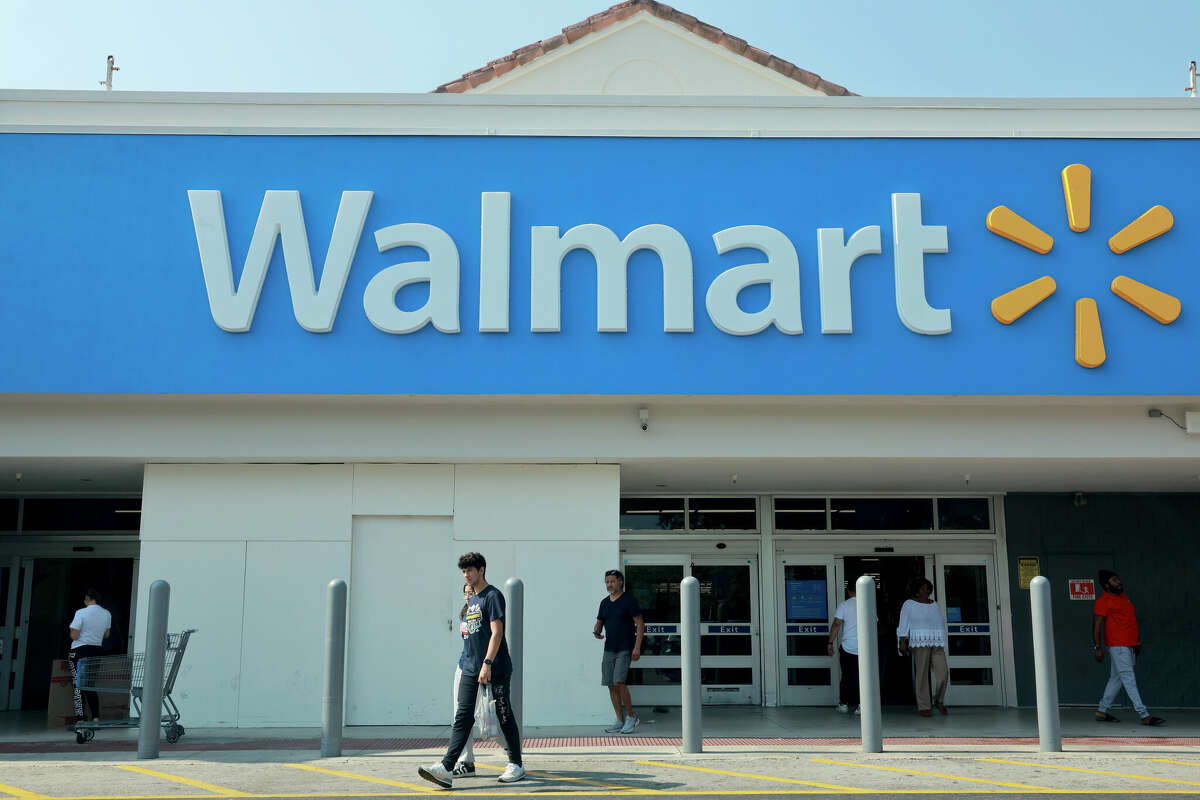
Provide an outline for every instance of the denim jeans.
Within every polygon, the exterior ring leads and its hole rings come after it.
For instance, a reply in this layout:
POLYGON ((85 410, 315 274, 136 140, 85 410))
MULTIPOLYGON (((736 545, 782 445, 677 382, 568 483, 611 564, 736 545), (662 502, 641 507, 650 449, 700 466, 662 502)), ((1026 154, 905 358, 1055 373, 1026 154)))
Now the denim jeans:
POLYGON ((1112 707, 1122 687, 1124 688, 1136 713, 1143 718, 1150 715, 1140 695, 1134 670, 1136 658, 1131 647, 1112 646, 1107 649, 1110 661, 1110 676, 1098 707, 1101 712, 1107 713, 1112 707))
MULTIPOLYGON (((476 675, 464 675, 458 685, 457 705, 448 749, 442 763, 448 771, 453 769, 466 745, 475 721, 475 708, 479 686, 476 675)), ((521 742, 517 723, 513 714, 510 699, 510 687, 511 675, 506 675, 501 678, 493 677, 490 684, 496 703, 497 715, 504 738, 509 762, 522 765, 521 742)))

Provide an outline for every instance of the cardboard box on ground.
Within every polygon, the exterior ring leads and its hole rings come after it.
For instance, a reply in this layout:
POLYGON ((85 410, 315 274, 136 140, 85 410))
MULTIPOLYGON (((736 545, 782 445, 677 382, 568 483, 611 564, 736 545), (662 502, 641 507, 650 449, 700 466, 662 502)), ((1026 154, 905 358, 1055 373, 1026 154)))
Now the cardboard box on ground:
MULTIPOLYGON (((52 661, 47 712, 47 728, 61 729, 74 723, 76 719, 74 711, 74 688, 68 659, 56 659, 52 661)), ((122 720, 129 716, 129 695, 110 692, 102 692, 98 694, 100 702, 100 719, 105 720, 122 720)))

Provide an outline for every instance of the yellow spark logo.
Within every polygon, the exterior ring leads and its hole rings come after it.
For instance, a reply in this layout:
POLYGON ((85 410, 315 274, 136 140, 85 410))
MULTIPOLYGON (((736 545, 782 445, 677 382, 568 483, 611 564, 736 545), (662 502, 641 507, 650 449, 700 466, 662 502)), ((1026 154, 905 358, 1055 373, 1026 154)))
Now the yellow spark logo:
MULTIPOLYGON (((1110 289, 1116 295, 1164 325, 1174 322, 1182 311, 1179 299, 1121 274, 1112 281, 1110 289)), ((1096 300, 1090 297, 1081 297, 1075 302, 1075 361, 1084 368, 1095 368, 1104 363, 1106 356, 1096 300)), ((1041 254, 1049 253, 1054 243, 1053 237, 1002 204, 991 210, 986 219, 986 227, 991 232, 1041 254)), ((1011 324, 1055 292, 1058 287, 1053 277, 1046 275, 995 298, 991 304, 991 311, 996 320, 1005 325, 1011 324)), ((1071 164, 1063 169, 1061 175, 1069 227, 1077 234, 1090 228, 1091 195, 1091 170, 1083 164, 1071 164)), ((1115 254, 1122 254, 1171 230, 1174 221, 1171 212, 1162 205, 1154 205, 1107 240, 1109 247, 1115 254)))

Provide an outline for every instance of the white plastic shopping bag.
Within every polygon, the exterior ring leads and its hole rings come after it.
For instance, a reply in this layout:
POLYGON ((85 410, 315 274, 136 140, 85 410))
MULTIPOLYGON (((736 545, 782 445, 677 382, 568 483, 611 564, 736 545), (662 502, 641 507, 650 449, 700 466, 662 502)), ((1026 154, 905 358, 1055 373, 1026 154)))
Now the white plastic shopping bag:
POLYGON ((482 740, 498 737, 501 733, 496 707, 496 703, 489 684, 484 684, 477 694, 475 713, 477 732, 476 738, 482 740))

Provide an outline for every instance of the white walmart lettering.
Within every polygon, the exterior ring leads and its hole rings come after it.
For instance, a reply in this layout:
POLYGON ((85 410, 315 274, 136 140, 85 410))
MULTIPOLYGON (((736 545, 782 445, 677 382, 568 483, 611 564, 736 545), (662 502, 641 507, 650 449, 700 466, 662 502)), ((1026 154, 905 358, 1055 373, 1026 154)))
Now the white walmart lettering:
MULTIPOLYGON (((277 241, 282 239, 283 257, 296 321, 307 331, 326 334, 332 330, 374 193, 370 191, 343 191, 318 287, 298 191, 267 190, 236 287, 220 190, 188 190, 188 195, 211 316, 220 329, 233 333, 249 332, 277 241)), ((597 332, 628 332, 628 261, 635 252, 646 249, 657 255, 662 267, 664 333, 694 332, 694 286, 692 253, 687 241, 674 227, 652 223, 632 230, 623 240, 602 224, 579 224, 561 234, 557 225, 531 227, 531 332, 553 333, 562 331, 562 261, 573 249, 590 252, 597 268, 597 332)), ((460 333, 460 254, 454 241, 443 229, 426 223, 407 222, 378 229, 374 234, 379 252, 412 245, 425 251, 429 260, 388 265, 369 281, 362 300, 366 317, 377 329, 392 334, 409 334, 431 325, 445 335, 460 333), (428 301, 413 312, 398 308, 394 299, 401 287, 428 282, 428 301)), ((748 337, 772 327, 787 335, 802 335, 800 261, 791 240, 776 228, 744 224, 718 231, 712 237, 718 255, 744 249, 762 252, 765 261, 732 267, 718 274, 705 291, 705 308, 713 326, 730 335, 748 337), (762 310, 747 313, 737 304, 740 291, 755 284, 766 284, 770 299, 762 310)), ((898 318, 910 330, 921 335, 942 335, 952 331, 950 308, 932 308, 926 296, 924 254, 949 252, 947 228, 922 223, 920 194, 900 193, 891 195, 895 295, 898 318)), ((507 192, 481 193, 478 330, 482 333, 507 333, 510 329, 511 195, 507 192)), ((819 228, 817 253, 822 334, 853 333, 850 269, 861 256, 882 253, 880 226, 866 226, 845 239, 842 228, 819 228)))

